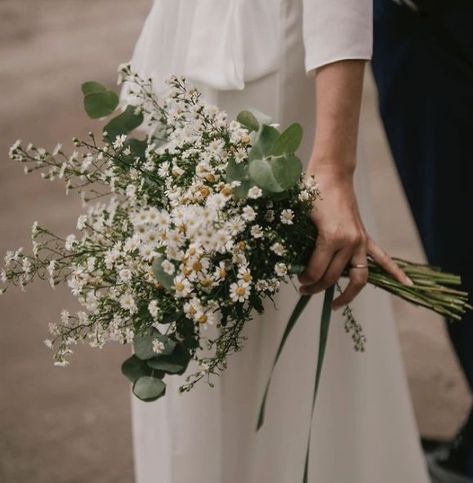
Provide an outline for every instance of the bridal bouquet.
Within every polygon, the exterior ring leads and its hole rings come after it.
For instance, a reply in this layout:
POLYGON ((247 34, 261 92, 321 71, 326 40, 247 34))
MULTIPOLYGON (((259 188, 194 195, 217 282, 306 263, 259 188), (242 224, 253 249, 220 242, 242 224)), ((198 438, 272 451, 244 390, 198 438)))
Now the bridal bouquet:
MULTIPOLYGON (((145 401, 154 401, 165 394, 167 376, 184 374, 191 362, 192 371, 183 381, 180 391, 188 391, 202 378, 212 385, 213 377, 225 371, 228 355, 243 348, 242 330, 256 312, 262 312, 264 299, 272 299, 293 274, 300 273, 313 249, 317 233, 309 215, 320 197, 315 178, 304 176, 301 162, 295 154, 302 137, 302 129, 297 123, 280 132, 267 116, 255 111, 242 111, 235 120, 228 120, 226 113, 203 101, 198 91, 188 86, 183 78, 170 77, 165 94, 156 96, 150 81, 141 79, 126 64, 120 68, 120 81, 126 81, 131 90, 131 102, 106 124, 99 139, 92 132, 86 140, 73 139, 77 149, 67 156, 60 145, 51 151, 18 141, 10 149, 10 157, 24 165, 26 174, 38 170, 46 180, 62 179, 68 189, 80 192, 85 208, 77 221, 77 233, 62 238, 36 222, 32 230, 33 247, 31 255, 20 249, 7 253, 1 278, 6 287, 16 285, 23 289, 36 278, 49 281, 52 288, 65 283, 84 309, 73 314, 64 309, 57 324, 50 324, 50 338, 44 342, 53 350, 55 365, 66 365, 76 343, 84 341, 97 348, 111 341, 133 345, 133 355, 123 363, 122 372, 131 381, 134 395, 145 401), (132 132, 141 125, 147 134, 143 140, 133 136, 132 132)), ((459 318, 468 307, 466 294, 455 289, 460 279, 430 267, 398 261, 414 283, 413 287, 403 286, 370 261, 370 283, 452 318, 459 318)), ((120 101, 116 93, 94 81, 83 84, 85 112, 92 118, 103 118, 115 113, 120 101)), ((358 351, 364 349, 365 337, 349 308, 345 309, 346 327, 358 351)), ((277 355, 309 298, 302 297, 294 311, 277 355)), ((321 330, 327 332, 333 288, 327 292, 321 330)), ((321 337, 319 375, 326 337, 321 337)))

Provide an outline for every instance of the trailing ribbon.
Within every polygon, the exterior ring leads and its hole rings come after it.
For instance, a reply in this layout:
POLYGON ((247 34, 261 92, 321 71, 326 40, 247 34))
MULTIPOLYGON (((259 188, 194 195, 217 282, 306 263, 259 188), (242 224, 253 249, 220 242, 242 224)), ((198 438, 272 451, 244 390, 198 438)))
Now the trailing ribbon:
MULTIPOLYGON (((321 315, 319 345, 314 389, 307 447, 304 471, 303 483, 308 483, 308 473, 312 423, 317 395, 321 376, 330 326, 331 312, 331 307, 334 296, 335 287, 331 287, 325 291, 322 314, 321 315)), ((260 408, 257 425, 257 431, 261 428, 264 422, 265 409, 268 393, 274 370, 284 346, 291 332, 300 316, 309 302, 311 295, 302 295, 299 299, 290 317, 279 346, 275 357, 265 389, 262 402, 260 408)))
POLYGON ((308 439, 305 464, 303 482, 304 483, 308 483, 308 476, 309 458, 311 438, 312 423, 315 407, 316 399, 318 391, 321 375, 324 359, 330 325, 331 313, 331 307, 334 296, 334 286, 333 286, 326 290, 324 300, 320 326, 319 347, 317 362, 316 373, 313 397, 308 439))

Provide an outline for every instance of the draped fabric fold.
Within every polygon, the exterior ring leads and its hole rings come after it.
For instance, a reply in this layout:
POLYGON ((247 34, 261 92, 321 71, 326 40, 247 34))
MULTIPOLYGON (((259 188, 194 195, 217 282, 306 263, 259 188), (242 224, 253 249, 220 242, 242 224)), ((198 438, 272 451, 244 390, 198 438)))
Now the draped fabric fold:
POLYGON ((135 49, 131 62, 134 69, 144 76, 148 76, 159 81, 171 74, 183 75, 191 81, 205 84, 216 89, 225 90, 243 89, 246 82, 258 79, 276 71, 279 63, 279 16, 280 0, 192 0, 156 0, 148 17, 135 49))

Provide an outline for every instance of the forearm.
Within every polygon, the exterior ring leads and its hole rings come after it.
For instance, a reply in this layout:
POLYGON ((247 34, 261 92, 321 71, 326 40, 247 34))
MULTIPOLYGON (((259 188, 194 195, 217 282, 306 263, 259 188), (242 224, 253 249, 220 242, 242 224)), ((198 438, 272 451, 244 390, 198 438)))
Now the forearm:
POLYGON ((327 170, 338 172, 343 176, 351 177, 355 169, 359 119, 365 66, 366 62, 362 60, 345 60, 326 65, 318 69, 315 78, 316 100, 316 126, 315 137, 312 155, 308 168, 309 173, 315 173, 327 170))

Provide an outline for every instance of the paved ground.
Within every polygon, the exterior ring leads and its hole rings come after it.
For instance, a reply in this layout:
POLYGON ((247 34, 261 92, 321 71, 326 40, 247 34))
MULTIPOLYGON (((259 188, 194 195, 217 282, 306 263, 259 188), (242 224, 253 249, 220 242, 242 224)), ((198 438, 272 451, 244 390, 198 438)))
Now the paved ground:
MULTIPOLYGON (((29 243, 29 226, 36 219, 64 234, 73 229, 72 215, 80 209, 75 198, 65 198, 61 185, 42 182, 36 177, 25 177, 20 168, 7 160, 7 149, 18 136, 51 147, 57 142, 88 131, 89 122, 81 112, 80 81, 95 79, 114 85, 116 65, 129 58, 133 44, 149 5, 149 0, 21 0, 0 0, 0 152, 4 161, 0 163, 0 252, 29 243)), ((12 293, 0 301, 0 483, 132 483, 132 462, 130 436, 128 387, 116 369, 126 353, 122 348, 110 347, 101 352, 83 348, 79 350, 72 366, 65 370, 52 367, 49 354, 40 341, 46 337, 47 323, 55 319, 62 306, 70 303, 67 293, 58 290, 52 294, 47 287, 35 286, 28 294, 12 293)), ((447 343, 441 322, 430 315, 401 303, 395 303, 401 338, 419 426, 426 435, 450 436, 463 417, 469 402, 465 386, 447 343)), ((389 157, 376 113, 373 86, 367 81, 362 139, 365 145, 365 162, 369 164, 382 242, 392 253, 421 260, 422 254, 389 157)))

